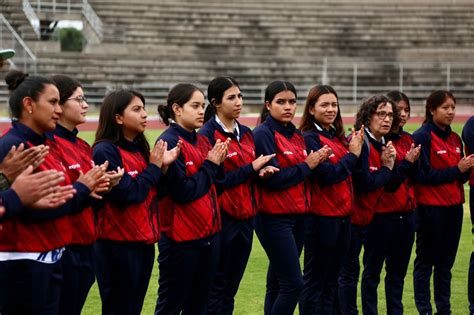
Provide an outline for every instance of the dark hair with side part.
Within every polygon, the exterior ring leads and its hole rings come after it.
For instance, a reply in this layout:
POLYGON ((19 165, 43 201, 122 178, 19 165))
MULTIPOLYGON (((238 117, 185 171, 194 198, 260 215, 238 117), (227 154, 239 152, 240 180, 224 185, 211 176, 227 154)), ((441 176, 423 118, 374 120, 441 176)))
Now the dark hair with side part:
POLYGON ((316 85, 310 89, 306 101, 299 129, 303 131, 313 130, 315 128, 314 123, 317 122, 314 117, 314 116, 309 113, 310 109, 314 107, 321 96, 327 94, 332 94, 336 97, 338 110, 333 125, 336 131, 336 136, 343 144, 347 144, 341 113, 338 96, 335 90, 331 86, 325 85, 316 85))
POLYGON ((20 119, 23 107, 23 99, 26 97, 30 97, 34 101, 38 101, 40 95, 48 84, 55 85, 53 81, 47 78, 40 76, 29 76, 29 75, 17 70, 13 70, 6 74, 5 81, 10 92, 9 106, 10 114, 12 118, 20 119))
POLYGON ((411 113, 411 107, 409 99, 405 93, 398 91, 392 91, 388 93, 387 92, 387 97, 388 97, 392 100, 397 104, 402 101, 406 103, 408 107, 408 112, 411 113))
POLYGON ((378 106, 383 103, 387 103, 391 104, 393 113, 393 118, 390 132, 397 130, 400 123, 400 113, 394 101, 386 96, 382 95, 377 95, 369 98, 363 102, 361 106, 360 106, 356 115, 356 120, 354 126, 356 130, 360 129, 362 125, 368 128, 372 116, 377 110, 378 106))
POLYGON ((65 75, 55 75, 51 77, 51 79, 55 84, 59 91, 60 97, 59 104, 62 105, 66 102, 75 91, 76 89, 80 87, 82 88, 82 84, 77 80, 65 75))
POLYGON ((267 102, 271 103, 277 94, 284 91, 290 91, 295 94, 295 98, 297 98, 297 94, 296 89, 292 83, 288 81, 277 80, 270 83, 267 87, 265 91, 264 102, 263 107, 261 111, 259 120, 259 124, 263 123, 268 116, 269 112, 266 105, 267 102))
POLYGON ((207 91, 207 96, 209 103, 206 109, 204 117, 204 122, 206 122, 210 119, 216 114, 216 110, 215 106, 222 103, 222 101, 225 91, 234 86, 238 87, 240 90, 240 87, 236 80, 231 77, 216 77, 209 83, 207 91))
POLYGON ((432 110, 435 110, 443 104, 447 99, 451 98, 454 102, 456 105, 456 100, 454 96, 451 92, 443 90, 439 90, 430 94, 426 101, 425 110, 425 118, 423 122, 423 124, 425 124, 433 121, 433 116, 431 113, 432 110))
POLYGON ((176 104, 181 107, 190 100, 194 92, 197 91, 201 92, 204 96, 204 94, 199 88, 192 84, 186 83, 180 83, 173 87, 170 91, 167 98, 167 105, 158 105, 157 109, 160 116, 164 124, 167 126, 170 124, 170 119, 175 120, 175 115, 172 106, 176 104))
MULTIPOLYGON (((117 145, 124 139, 123 127, 116 122, 116 115, 123 115, 124 111, 131 102, 134 97, 138 97, 143 103, 145 106, 145 100, 143 95, 137 91, 124 89, 123 89, 113 91, 106 95, 101 106, 98 126, 94 145, 103 141, 109 141, 117 145)), ((148 142, 144 134, 140 133, 135 140, 140 148, 140 152, 144 157, 147 162, 149 161, 150 147, 148 142)))

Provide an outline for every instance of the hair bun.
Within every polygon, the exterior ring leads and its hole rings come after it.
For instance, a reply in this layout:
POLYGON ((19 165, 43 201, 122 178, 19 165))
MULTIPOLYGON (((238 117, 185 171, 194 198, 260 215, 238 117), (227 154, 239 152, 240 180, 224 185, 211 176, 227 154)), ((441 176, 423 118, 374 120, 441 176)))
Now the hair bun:
POLYGON ((28 74, 21 71, 16 70, 12 70, 6 75, 5 80, 8 90, 12 91, 16 89, 28 76, 28 74))

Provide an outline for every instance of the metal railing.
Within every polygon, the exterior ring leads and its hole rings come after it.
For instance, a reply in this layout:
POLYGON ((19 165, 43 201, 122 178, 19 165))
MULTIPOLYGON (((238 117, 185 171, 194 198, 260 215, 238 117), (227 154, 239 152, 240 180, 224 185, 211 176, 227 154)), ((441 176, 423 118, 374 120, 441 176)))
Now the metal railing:
POLYGON ((419 99, 423 93, 425 98, 430 91, 437 89, 449 90, 459 92, 464 98, 471 99, 474 103, 474 59, 470 62, 440 62, 434 61, 412 62, 391 62, 333 61, 324 58, 322 63, 321 84, 332 84, 344 93, 344 98, 350 98, 353 103, 371 94, 391 90, 397 90, 414 94, 414 99, 419 99), (381 83, 374 85, 374 81, 381 83))
POLYGON ((37 58, 6 19, 3 14, 0 14, 0 48, 5 49, 14 49, 16 53, 14 57, 12 58, 13 66, 17 68, 22 68, 24 72, 36 74, 37 72, 37 58))
POLYGON ((22 7, 25 14, 37 37, 38 38, 40 38, 41 34, 40 27, 40 21, 29 1, 25 0, 23 0, 22 3, 22 7))
MULTIPOLYGON (((37 12, 41 12, 62 13, 70 14, 74 13, 81 14, 90 25, 101 42, 103 38, 103 24, 101 20, 87 0, 59 0, 45 1, 37 0, 36 2, 32 2, 30 6, 37 12)), ((23 0, 24 3, 30 1, 26 0, 23 0)))

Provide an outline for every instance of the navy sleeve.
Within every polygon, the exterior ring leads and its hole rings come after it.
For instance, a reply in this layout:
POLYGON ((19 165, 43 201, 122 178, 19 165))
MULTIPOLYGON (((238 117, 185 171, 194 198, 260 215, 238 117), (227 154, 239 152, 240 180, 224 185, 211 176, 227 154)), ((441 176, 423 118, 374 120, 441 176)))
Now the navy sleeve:
MULTIPOLYGON (((200 130, 199 128, 198 134, 200 134, 206 137, 209 141, 211 145, 213 147, 216 141, 214 138, 214 130, 209 127, 208 124, 211 121, 207 122, 206 123, 200 130)), ((215 118, 210 118, 213 119, 215 118)))
MULTIPOLYGON (((352 153, 349 153, 344 156, 335 164, 325 161, 318 165, 313 171, 313 175, 320 185, 332 185, 343 181, 347 179, 351 175, 354 168, 358 159, 356 155, 352 153)), ((318 136, 313 132, 304 133, 304 137, 307 149, 307 152, 316 151, 322 148, 323 146, 320 141, 318 136)))
MULTIPOLYGON (((76 190, 76 193, 73 198, 64 204, 63 206, 45 211, 37 211, 39 210, 25 208, 20 214, 25 220, 38 221, 50 220, 59 218, 63 216, 80 212, 88 206, 90 190, 84 185, 80 183, 74 183, 73 186, 76 190)), ((0 145, 0 159, 4 158, 13 145, 18 146, 22 142, 18 137, 8 134, 2 138, 0 145)))
MULTIPOLYGON (((128 205, 133 204, 138 204, 144 201, 148 195, 150 189, 151 189, 157 185, 162 175, 161 169, 150 162, 147 167, 139 174, 134 178, 125 172, 119 183, 108 193, 104 195, 104 198, 109 201, 116 203, 123 203, 128 205)), ((95 145, 93 149, 93 159, 96 164, 101 164, 109 160, 109 164, 108 171, 116 170, 118 166, 123 167, 122 159, 118 150, 114 144, 104 141, 95 145)))
MULTIPOLYGON (((167 176, 167 195, 171 197, 176 203, 188 203, 198 199, 208 193, 216 178, 219 166, 206 159, 195 174, 191 176, 186 176, 186 166, 181 153, 177 160, 169 166, 167 176)), ((167 142, 170 150, 175 147, 177 143, 177 139, 165 132, 158 138, 167 142)))
POLYGON ((471 116, 471 117, 466 123, 462 131, 462 138, 465 144, 467 151, 468 154, 474 154, 474 116, 471 116))
MULTIPOLYGON (((267 164, 281 169, 268 178, 263 180, 261 179, 258 181, 264 186, 273 190, 282 190, 295 185, 305 180, 305 178, 311 175, 311 170, 308 165, 304 162, 295 165, 291 167, 284 168, 282 169, 279 165, 276 157, 273 157, 267 164)), ((263 125, 255 130, 254 137, 256 152, 256 156, 265 155, 276 153, 276 146, 273 134, 270 130, 263 125)))
POLYGON ((221 189, 227 189, 238 185, 244 182, 250 178, 254 171, 251 163, 246 165, 235 169, 231 171, 225 172, 222 165, 219 167, 223 170, 219 172, 219 175, 216 180, 216 185, 221 189))
POLYGON ((74 182, 73 186, 76 192, 73 198, 60 207, 49 210, 45 210, 27 209, 22 213, 22 218, 26 220, 35 221, 43 221, 57 219, 67 215, 78 213, 82 211, 87 208, 90 204, 90 200, 89 196, 91 191, 86 186, 78 182, 74 182))
POLYGON ((397 165, 395 165, 393 170, 392 171, 392 176, 388 183, 385 185, 384 190, 385 190, 389 192, 396 192, 405 180, 412 174, 414 174, 413 169, 414 171, 416 163, 412 163, 404 159, 397 165))
POLYGON ((415 178, 418 183, 426 185, 439 185, 452 182, 461 178, 461 172, 457 166, 450 167, 442 169, 435 169, 431 167, 430 161, 431 139, 429 135, 422 130, 419 130, 413 134, 415 145, 421 144, 421 152, 419 160, 419 170, 415 178))
POLYGON ((361 154, 356 164, 352 177, 355 191, 360 193, 364 193, 371 192, 383 187, 388 183, 392 176, 392 171, 388 168, 382 165, 381 169, 373 172, 369 172, 369 152, 368 148, 367 143, 364 143, 362 149, 361 154))
POLYGON ((0 199, 1 205, 5 206, 5 211, 4 215, 0 217, 0 223, 12 217, 18 216, 18 215, 22 213, 23 209, 23 206, 18 196, 14 190, 12 189, 8 189, 8 190, 0 192, 0 199))

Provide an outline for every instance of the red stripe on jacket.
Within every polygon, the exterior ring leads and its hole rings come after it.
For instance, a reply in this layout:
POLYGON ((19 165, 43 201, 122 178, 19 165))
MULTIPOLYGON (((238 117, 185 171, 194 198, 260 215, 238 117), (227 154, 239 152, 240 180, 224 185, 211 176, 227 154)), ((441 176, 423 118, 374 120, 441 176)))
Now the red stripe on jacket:
MULTIPOLYGON (((156 243, 159 239, 159 232, 158 211, 156 203, 156 189, 151 188, 146 198, 141 204, 121 205, 110 202, 106 202, 103 210, 98 213, 99 239, 105 239, 117 241, 125 241, 142 242, 150 244, 156 243)), ((118 147, 124 169, 133 179, 147 167, 147 163, 140 152, 131 152, 118 147)))
MULTIPOLYGON (((312 199, 310 213, 322 216, 331 216, 335 217, 339 216, 347 216, 352 213, 354 200, 353 196, 352 179, 350 175, 348 178, 338 183, 331 185, 320 185, 315 179, 311 183, 312 199)), ((329 157, 328 161, 333 164, 337 164, 343 156, 350 153, 337 137, 330 139, 319 133, 319 139, 322 146, 327 145, 332 149, 333 154, 329 157)))
MULTIPOLYGON (((308 181, 304 180, 298 184, 285 189, 276 191, 261 187, 260 192, 261 192, 259 206, 259 211, 271 214, 304 214, 309 212, 311 200, 311 194, 308 181)), ((300 133, 296 132, 289 139, 275 130, 274 136, 276 147, 276 158, 280 167, 285 168, 290 167, 305 161, 307 155, 305 142, 303 137, 300 133)))
MULTIPOLYGON (((450 206, 464 203, 464 191, 462 183, 456 180, 452 182, 434 186, 430 185, 422 185, 418 184, 415 189, 416 197, 418 203, 423 205, 436 206, 450 206)), ((431 131, 430 134, 431 139, 430 160, 431 167, 434 169, 442 169, 452 167, 457 165, 461 158, 461 151, 462 145, 461 140, 458 135, 453 132, 450 133, 449 137, 445 140, 437 136, 435 132, 431 131)))
MULTIPOLYGON (((175 202, 168 196, 159 202, 160 208, 160 215, 161 231, 174 241, 179 242, 200 239, 215 234, 221 230, 221 221, 216 190, 213 183, 209 192, 198 199, 184 204, 175 202)), ((181 148, 181 156, 183 157, 186 168, 186 176, 191 176, 196 173, 207 157, 208 153, 211 149, 211 145, 206 137, 198 134, 196 142, 194 145, 181 137, 179 137, 183 144, 181 148)))

